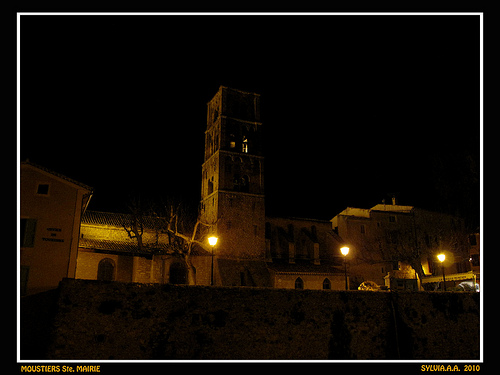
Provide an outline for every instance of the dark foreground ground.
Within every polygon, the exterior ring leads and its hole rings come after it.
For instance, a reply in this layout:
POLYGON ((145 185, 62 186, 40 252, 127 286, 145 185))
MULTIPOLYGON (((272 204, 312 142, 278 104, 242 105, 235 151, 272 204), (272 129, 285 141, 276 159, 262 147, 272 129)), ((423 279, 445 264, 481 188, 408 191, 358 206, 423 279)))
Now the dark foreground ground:
POLYGON ((57 290, 21 298, 21 359, 91 359, 95 360, 112 359, 479 359, 479 293, 322 291, 270 289, 265 288, 152 285, 65 279, 57 290))

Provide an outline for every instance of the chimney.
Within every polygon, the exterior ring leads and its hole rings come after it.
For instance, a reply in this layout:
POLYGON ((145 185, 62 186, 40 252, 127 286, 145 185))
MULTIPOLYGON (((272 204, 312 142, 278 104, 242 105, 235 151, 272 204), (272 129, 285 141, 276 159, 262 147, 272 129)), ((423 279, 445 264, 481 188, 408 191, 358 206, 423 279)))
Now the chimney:
POLYGON ((396 198, 394 195, 392 198, 392 204, 393 206, 396 205, 396 198))

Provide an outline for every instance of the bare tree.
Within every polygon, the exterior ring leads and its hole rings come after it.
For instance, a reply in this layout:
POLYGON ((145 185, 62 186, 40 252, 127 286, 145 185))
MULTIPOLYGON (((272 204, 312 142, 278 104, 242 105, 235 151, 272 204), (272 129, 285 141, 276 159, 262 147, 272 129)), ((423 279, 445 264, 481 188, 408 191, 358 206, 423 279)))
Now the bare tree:
POLYGON ((179 258, 184 261, 188 271, 188 284, 192 285, 196 283, 195 276, 195 270, 192 261, 192 252, 194 247, 198 246, 205 250, 210 251, 209 247, 206 241, 207 229, 216 224, 214 223, 208 223, 201 220, 201 216, 199 210, 195 219, 182 202, 170 199, 164 202, 151 209, 151 213, 158 221, 162 225, 161 232, 167 234, 169 239, 168 250, 168 254, 179 258))
POLYGON ((130 200, 128 207, 130 214, 128 215, 123 215, 121 221, 122 226, 128 234, 129 238, 134 239, 137 241, 138 252, 143 252, 144 248, 143 238, 144 230, 144 213, 141 206, 140 198, 135 197, 130 200))
POLYGON ((193 247, 198 246, 205 250, 210 251, 209 246, 206 242, 207 229, 211 227, 216 223, 208 223, 201 220, 200 212, 195 216, 180 200, 168 199, 153 203, 149 203, 146 208, 142 206, 139 198, 134 198, 129 201, 128 207, 130 214, 125 216, 122 221, 122 225, 129 237, 137 241, 138 252, 148 252, 154 255, 167 255, 179 258, 185 263, 188 273, 188 284, 196 284, 195 271, 192 260, 193 247), (148 242, 144 239, 145 229, 154 232, 156 239, 154 243, 148 242), (166 235, 166 240, 160 241, 161 235, 166 235))

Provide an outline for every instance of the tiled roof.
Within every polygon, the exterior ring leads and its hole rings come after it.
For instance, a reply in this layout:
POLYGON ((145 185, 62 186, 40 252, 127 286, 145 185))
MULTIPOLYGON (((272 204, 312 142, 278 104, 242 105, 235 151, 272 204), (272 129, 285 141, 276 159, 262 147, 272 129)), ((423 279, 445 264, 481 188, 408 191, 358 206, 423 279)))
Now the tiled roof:
POLYGON ((378 204, 373 207, 369 210, 380 211, 403 212, 407 213, 412 211, 414 207, 413 206, 409 206, 382 204, 378 204))
MULTIPOLYGON (((82 217, 82 224, 88 224, 101 225, 112 226, 121 228, 124 225, 122 224, 130 222, 132 218, 131 214, 91 211, 87 210, 82 217)), ((164 219, 160 218, 155 218, 146 216, 142 218, 144 220, 143 224, 146 229, 152 229, 164 227, 166 224, 164 219)))
POLYGON ((93 239, 81 238, 79 242, 79 247, 87 249, 100 250, 108 251, 116 253, 127 253, 131 254, 133 253, 150 254, 157 250, 163 251, 167 250, 167 246, 165 244, 151 245, 153 244, 147 245, 147 250, 139 251, 137 244, 133 242, 109 240, 93 239))
MULTIPOLYGON (((106 240, 82 238, 79 241, 79 248, 85 249, 98 250, 104 252, 133 255, 131 254, 146 255, 157 253, 164 253, 168 251, 168 245, 164 243, 152 244, 145 244, 145 249, 140 252, 135 242, 127 241, 106 240)), ((200 247, 195 245, 192 249, 191 254, 194 255, 209 255, 209 253, 200 247)))

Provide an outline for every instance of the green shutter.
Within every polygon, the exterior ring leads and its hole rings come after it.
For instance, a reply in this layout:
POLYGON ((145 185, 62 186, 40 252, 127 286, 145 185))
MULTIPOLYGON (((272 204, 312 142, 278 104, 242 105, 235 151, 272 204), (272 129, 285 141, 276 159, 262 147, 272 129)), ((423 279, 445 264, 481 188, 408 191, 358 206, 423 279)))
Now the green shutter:
POLYGON ((22 242, 21 246, 24 247, 34 247, 34 245, 36 229, 37 220, 35 219, 23 219, 21 220, 25 220, 24 237, 23 239, 22 237, 22 242))

